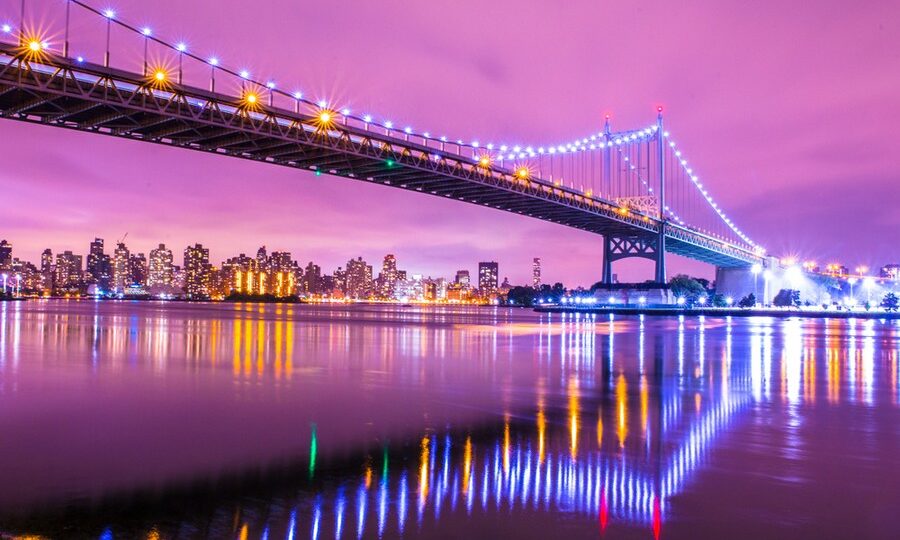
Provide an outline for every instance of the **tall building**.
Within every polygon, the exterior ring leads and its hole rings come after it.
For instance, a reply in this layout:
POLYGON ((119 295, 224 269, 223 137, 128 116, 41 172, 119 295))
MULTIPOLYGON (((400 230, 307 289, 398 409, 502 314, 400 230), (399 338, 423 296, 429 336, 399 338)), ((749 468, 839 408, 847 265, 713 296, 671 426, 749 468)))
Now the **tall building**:
POLYGON ((351 259, 347 264, 345 276, 345 284, 344 291, 346 295, 352 298, 368 298, 373 291, 372 266, 365 263, 360 256, 356 259, 351 259))
POLYGON ((73 254, 70 250, 63 253, 57 254, 55 273, 55 285, 57 289, 76 289, 80 287, 82 283, 82 256, 73 254))
POLYGON ((150 251, 148 267, 147 287, 160 286, 172 286, 174 278, 173 259, 173 254, 171 250, 166 248, 165 244, 160 244, 157 248, 150 251))
POLYGON ((319 266, 310 261, 303 272, 302 287, 303 291, 308 295, 313 295, 322 294, 323 288, 321 270, 319 266))
POLYGON ((55 268, 53 262, 53 256, 52 251, 48 248, 43 251, 41 255, 41 273, 43 284, 43 291, 52 291, 55 287, 55 268))
POLYGON ((124 243, 119 242, 114 252, 112 263, 112 290, 117 293, 122 293, 130 283, 130 252, 124 243))
POLYGON ((258 249, 256 256, 256 260, 259 268, 261 269, 265 269, 267 265, 267 251, 265 246, 263 246, 258 249))
POLYGON ((12 244, 8 243, 5 239, 0 242, 0 270, 9 270, 12 266, 12 244))
POLYGON ((468 270, 457 270, 454 281, 455 284, 460 286, 463 288, 467 288, 471 285, 470 274, 468 270))
POLYGON ((396 284, 398 280, 398 274, 396 258, 393 254, 387 254, 384 258, 381 272, 379 276, 379 295, 384 299, 390 299, 394 297, 394 292, 396 284))
POLYGON ((104 251, 104 240, 100 238, 96 238, 90 245, 87 260, 87 278, 89 283, 95 284, 102 290, 109 290, 112 280, 112 265, 110 257, 104 251))
POLYGON ((187 247, 184 252, 184 290, 190 298, 206 298, 209 294, 209 282, 211 267, 209 260, 209 251, 199 243, 192 246, 187 247))
POLYGON ((145 286, 147 284, 148 274, 148 263, 146 257, 142 252, 129 257, 129 285, 145 286))
POLYGON ((534 289, 539 289, 541 285, 541 259, 537 257, 533 258, 532 271, 532 285, 534 289))
POLYGON ((497 291, 498 285, 498 263, 493 261, 489 262, 479 262, 479 289, 482 296, 485 296, 493 294, 497 291))

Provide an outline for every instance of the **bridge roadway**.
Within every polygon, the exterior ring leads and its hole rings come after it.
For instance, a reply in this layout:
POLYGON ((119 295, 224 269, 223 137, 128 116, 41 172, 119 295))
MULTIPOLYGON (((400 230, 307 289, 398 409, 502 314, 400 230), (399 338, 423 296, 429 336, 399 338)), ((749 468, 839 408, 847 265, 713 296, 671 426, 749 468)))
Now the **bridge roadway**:
POLYGON ((0 42, 0 117, 213 153, 371 182, 504 210, 602 235, 654 239, 664 226, 666 251, 722 267, 743 267, 763 260, 749 247, 727 242, 653 216, 622 209, 616 203, 532 177, 519 179, 511 170, 480 167, 471 157, 412 142, 401 132, 396 136, 335 121, 323 126, 317 117, 271 106, 247 107, 240 98, 185 85, 171 85, 154 89, 143 75, 74 60, 49 53, 31 61, 21 59, 19 46, 0 42))

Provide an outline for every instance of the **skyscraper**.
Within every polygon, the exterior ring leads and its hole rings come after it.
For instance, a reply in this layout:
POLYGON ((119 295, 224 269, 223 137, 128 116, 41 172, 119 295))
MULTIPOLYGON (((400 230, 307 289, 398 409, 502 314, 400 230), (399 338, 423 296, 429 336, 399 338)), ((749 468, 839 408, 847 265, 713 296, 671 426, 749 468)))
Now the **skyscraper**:
POLYGON ((365 263, 361 257, 348 261, 345 276, 345 294, 352 298, 367 298, 371 295, 373 287, 372 276, 372 266, 365 263))
POLYGON ((489 262, 479 262, 479 288, 481 295, 485 296, 493 294, 497 291, 498 285, 498 263, 493 261, 489 262))
POLYGON ((44 291, 52 291, 55 287, 55 269, 53 263, 53 256, 52 251, 48 248, 43 251, 41 255, 41 271, 43 286, 44 291))
POLYGON ((87 259, 87 278, 90 283, 95 284, 102 290, 109 290, 112 279, 112 266, 110 257, 104 251, 104 240, 100 238, 96 238, 90 244, 89 253, 87 259))
POLYGON ((117 293, 122 293, 126 287, 130 284, 130 252, 124 243, 119 242, 114 252, 112 264, 112 290, 117 293))
POLYGON ((533 258, 532 271, 532 285, 534 289, 539 289, 541 285, 541 259, 537 257, 533 258))
POLYGON ((187 247, 184 252, 184 290, 190 298, 206 298, 209 294, 209 276, 211 269, 208 250, 198 243, 193 246, 187 247))
POLYGON ((8 243, 5 239, 0 242, 0 269, 5 270, 9 270, 12 266, 12 244, 8 243))
POLYGON ((384 258, 381 272, 379 278, 379 294, 382 298, 387 299, 393 298, 396 284, 398 280, 398 275, 396 257, 392 254, 388 254, 384 258))
POLYGON ((454 281, 456 284, 464 288, 469 287, 471 283, 470 274, 469 270, 457 270, 454 281))
POLYGON ((148 277, 148 263, 146 257, 142 252, 129 257, 129 285, 135 285, 142 286, 146 285, 148 277))
POLYGON ((165 244, 159 244, 159 247, 150 251, 149 265, 147 283, 147 287, 160 286, 172 286, 173 282, 173 254, 171 250, 166 248, 165 244))
POLYGON ((76 289, 80 287, 82 282, 82 255, 74 255, 70 250, 63 253, 57 254, 56 267, 55 285, 57 289, 76 289))

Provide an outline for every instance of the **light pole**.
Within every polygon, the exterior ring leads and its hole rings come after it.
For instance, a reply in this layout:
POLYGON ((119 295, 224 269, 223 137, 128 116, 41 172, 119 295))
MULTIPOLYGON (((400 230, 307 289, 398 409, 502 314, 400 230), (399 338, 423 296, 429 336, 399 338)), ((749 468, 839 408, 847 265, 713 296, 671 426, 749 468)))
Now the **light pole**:
POLYGON ((871 291, 875 283, 874 278, 870 277, 866 277, 863 282, 866 289, 867 295, 867 304, 871 304, 871 291))
POLYGON ((854 292, 853 291, 853 287, 858 280, 856 277, 851 277, 847 280, 850 286, 850 297, 851 301, 855 300, 854 292))
POLYGON ((3 286, 3 291, 4 295, 6 294, 7 290, 7 280, 8 276, 5 272, 4 274, 0 275, 1 278, 2 276, 3 286))
POLYGON ((758 295, 759 297, 758 288, 758 277, 761 271, 762 271, 762 267, 760 263, 756 263, 752 265, 751 270, 754 276, 754 300, 755 300, 754 304, 758 303, 758 295))
POLYGON ((768 269, 763 272, 764 282, 764 291, 763 306, 767 305, 769 293, 769 282, 772 276, 772 272, 768 269))
POLYGON ((15 296, 18 297, 20 292, 21 276, 22 275, 16 274, 16 277, 15 296))

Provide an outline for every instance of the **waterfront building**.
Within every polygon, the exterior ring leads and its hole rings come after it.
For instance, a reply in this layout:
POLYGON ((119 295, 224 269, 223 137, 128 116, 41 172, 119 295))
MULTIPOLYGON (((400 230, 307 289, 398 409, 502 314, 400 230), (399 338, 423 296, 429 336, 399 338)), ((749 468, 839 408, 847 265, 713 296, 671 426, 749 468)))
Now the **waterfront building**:
POLYGON ((479 290, 480 294, 484 297, 486 297, 496 293, 498 288, 498 263, 493 261, 489 262, 480 262, 478 266, 479 290))
POLYGON ((310 296, 322 294, 322 281, 321 268, 310 260, 303 273, 301 289, 303 293, 310 296))
POLYGON ((209 295, 209 283, 211 268, 209 261, 209 251, 199 243, 192 246, 188 246, 184 252, 184 289, 189 298, 207 298, 209 295))
POLYGON ((13 247, 11 243, 10 243, 5 240, 0 240, 0 270, 10 270, 12 266, 12 251, 13 247))
POLYGON ((114 252, 112 263, 112 288, 115 293, 123 293, 125 288, 130 284, 130 252, 124 243, 119 242, 114 252))
POLYGON ((465 289, 470 288, 470 274, 468 270, 458 270, 455 275, 454 283, 465 289))
POLYGON ((880 277, 886 279, 896 281, 900 281, 900 264, 888 264, 884 266, 880 269, 880 277))
POLYGON ((172 251, 163 244, 159 244, 158 247, 150 251, 149 264, 147 280, 147 286, 150 287, 160 286, 171 287, 174 279, 173 256, 172 251))
POLYGON ((395 294, 395 288, 398 281, 398 272, 396 259, 393 254, 387 254, 384 258, 381 272, 379 276, 378 288, 379 296, 384 299, 393 299, 395 294))
POLYGON ((58 291, 71 293, 76 292, 82 286, 82 265, 83 261, 81 255, 76 255, 70 251, 57 254, 55 269, 55 286, 58 291))
POLYGON ((129 285, 141 287, 145 286, 147 284, 148 276, 148 263, 146 257, 142 252, 129 256, 129 285))
POLYGON ((112 259, 104 252, 104 240, 100 238, 96 238, 90 244, 87 260, 87 280, 89 284, 95 284, 100 289, 105 291, 110 289, 112 281, 112 259))
POLYGON ((373 271, 372 266, 367 264, 360 256, 356 259, 351 259, 347 264, 345 276, 345 281, 344 292, 347 297, 359 299, 368 298, 372 295, 373 289, 373 271))

